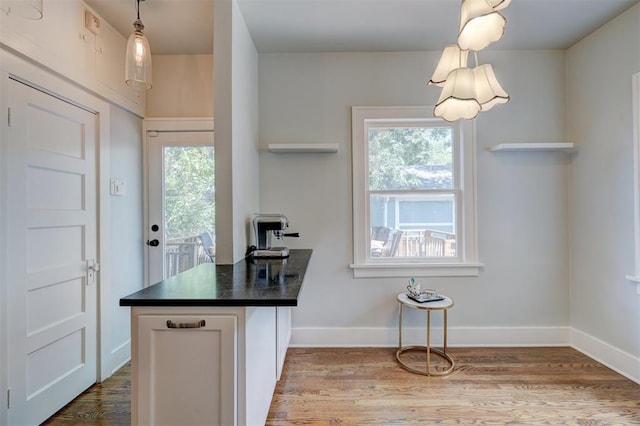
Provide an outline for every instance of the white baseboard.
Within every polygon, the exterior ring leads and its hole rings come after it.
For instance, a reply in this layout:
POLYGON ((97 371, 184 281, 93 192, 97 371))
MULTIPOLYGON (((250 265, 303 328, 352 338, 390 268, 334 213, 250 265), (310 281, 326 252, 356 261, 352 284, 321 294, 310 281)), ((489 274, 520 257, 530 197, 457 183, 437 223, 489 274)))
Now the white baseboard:
POLYGON ((126 364, 131 358, 131 340, 127 340, 127 341, 112 350, 110 354, 110 373, 113 374, 126 364))
POLYGON ((579 330, 572 328, 571 333, 570 343, 572 347, 593 359, 635 382, 640 384, 640 358, 619 349, 601 340, 587 334, 579 330))
MULTIPOLYGON (((491 347, 506 346, 569 346, 570 327, 449 327, 448 332, 448 346, 472 347, 487 346, 491 347)), ((393 347, 398 345, 398 328, 293 328, 292 333, 291 346, 296 347, 393 347)), ((403 345, 424 345, 426 339, 424 327, 419 328, 404 327, 403 332, 403 345)), ((439 346, 442 342, 442 327, 434 327, 431 334, 432 344, 439 346)))

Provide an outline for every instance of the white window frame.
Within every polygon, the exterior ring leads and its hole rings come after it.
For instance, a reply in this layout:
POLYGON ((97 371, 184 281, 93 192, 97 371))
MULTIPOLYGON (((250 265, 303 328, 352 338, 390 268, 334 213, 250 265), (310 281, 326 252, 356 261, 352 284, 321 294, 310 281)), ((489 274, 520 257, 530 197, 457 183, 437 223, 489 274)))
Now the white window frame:
POLYGON ((353 269, 354 277, 423 277, 446 276, 477 276, 482 265, 478 261, 477 238, 475 143, 475 126, 473 121, 462 120, 456 124, 456 139, 454 145, 454 186, 453 191, 461 200, 456 212, 457 244, 457 256, 453 258, 371 258, 370 253, 370 222, 367 125, 367 120, 394 120, 412 122, 417 120, 432 123, 450 125, 452 124, 433 116, 433 107, 425 106, 403 106, 381 107, 352 106, 353 234, 353 262, 349 267, 353 269))
POLYGON ((633 274, 626 276, 626 279, 636 284, 637 294, 640 294, 640 73, 635 73, 632 78, 633 116, 634 176, 634 226, 635 264, 635 270, 633 274))

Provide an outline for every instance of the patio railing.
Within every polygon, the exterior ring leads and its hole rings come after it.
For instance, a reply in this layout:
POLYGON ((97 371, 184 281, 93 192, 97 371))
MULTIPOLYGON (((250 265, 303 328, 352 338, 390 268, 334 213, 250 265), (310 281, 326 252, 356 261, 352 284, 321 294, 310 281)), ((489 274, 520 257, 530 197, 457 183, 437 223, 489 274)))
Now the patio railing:
POLYGON ((399 257, 448 257, 455 256, 456 244, 456 235, 452 233, 428 229, 426 230, 423 229, 419 230, 403 230, 396 249, 386 256, 399 257))
POLYGON ((212 261, 210 257, 206 254, 205 250, 197 235, 170 239, 165 242, 165 276, 170 277, 200 264, 212 261))

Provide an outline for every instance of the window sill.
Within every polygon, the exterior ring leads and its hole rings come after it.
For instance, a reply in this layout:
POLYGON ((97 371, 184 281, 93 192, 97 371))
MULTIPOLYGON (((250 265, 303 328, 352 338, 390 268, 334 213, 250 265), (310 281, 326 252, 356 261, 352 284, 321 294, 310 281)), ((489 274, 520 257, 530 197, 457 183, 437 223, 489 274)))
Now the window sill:
POLYGON ((353 270, 354 278, 393 277, 447 277, 478 276, 483 264, 479 263, 451 263, 429 264, 402 263, 404 264, 352 264, 348 266, 353 270))

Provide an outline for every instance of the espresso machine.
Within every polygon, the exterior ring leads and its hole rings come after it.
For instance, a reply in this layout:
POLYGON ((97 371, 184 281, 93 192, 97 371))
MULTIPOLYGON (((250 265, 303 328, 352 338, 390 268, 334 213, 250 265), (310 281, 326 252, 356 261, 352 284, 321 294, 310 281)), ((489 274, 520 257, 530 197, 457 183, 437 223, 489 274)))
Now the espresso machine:
POLYGON ((285 258, 289 256, 289 249, 286 247, 272 247, 271 242, 272 236, 279 240, 285 237, 299 237, 299 233, 284 233, 285 229, 289 227, 288 219, 283 214, 259 214, 253 217, 253 225, 255 236, 256 246, 252 253, 253 258, 285 258))

